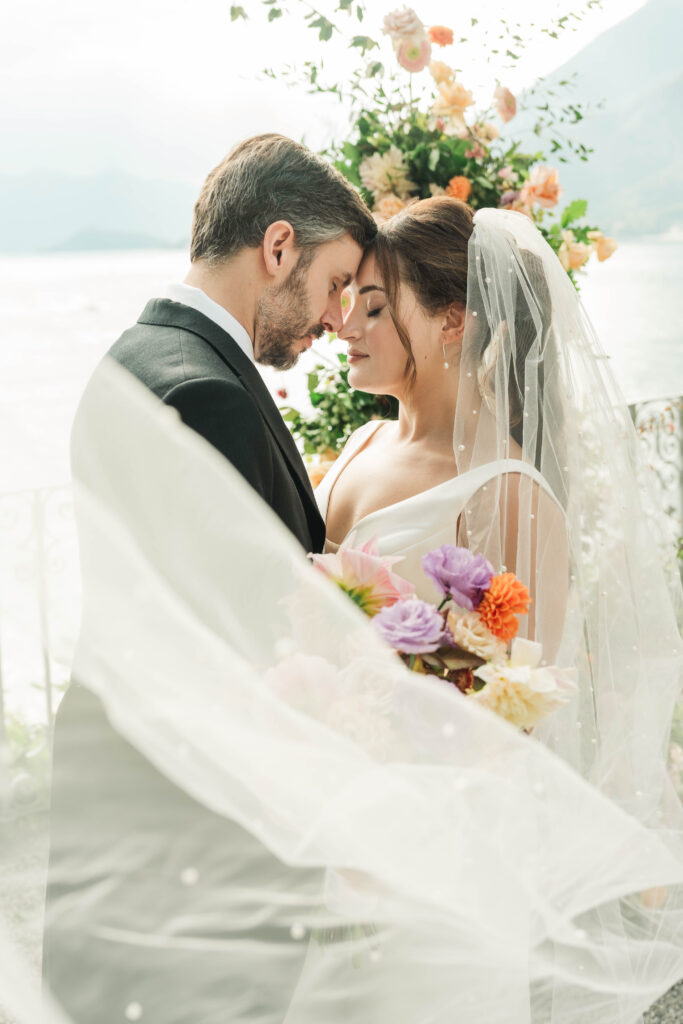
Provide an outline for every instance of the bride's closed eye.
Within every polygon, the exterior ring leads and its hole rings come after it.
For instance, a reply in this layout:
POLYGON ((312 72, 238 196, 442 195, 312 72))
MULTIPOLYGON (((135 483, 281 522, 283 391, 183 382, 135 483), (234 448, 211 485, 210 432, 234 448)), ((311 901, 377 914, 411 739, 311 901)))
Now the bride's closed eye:
POLYGON ((372 310, 368 310, 367 315, 369 317, 373 317, 377 316, 382 312, 385 307, 383 306, 372 310))

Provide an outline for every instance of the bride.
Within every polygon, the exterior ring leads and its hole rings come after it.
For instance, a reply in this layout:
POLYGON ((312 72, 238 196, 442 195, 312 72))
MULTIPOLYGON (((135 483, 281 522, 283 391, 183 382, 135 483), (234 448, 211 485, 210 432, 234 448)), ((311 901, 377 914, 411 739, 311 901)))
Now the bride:
POLYGON ((409 673, 354 604, 306 562, 296 541, 223 458, 117 366, 103 364, 86 396, 73 462, 85 611, 73 676, 102 702, 125 751, 102 749, 85 726, 71 736, 73 775, 62 780, 61 798, 91 813, 65 835, 50 909, 49 929, 62 1008, 73 1022, 147 1020, 175 1024, 384 1024, 636 1024, 647 1007, 683 975, 683 813, 666 770, 665 749, 680 682, 680 641, 675 615, 681 585, 664 567, 662 521, 640 465, 635 432, 568 277, 531 222, 518 214, 469 210, 449 199, 419 204, 386 226, 360 273, 344 333, 354 354, 353 382, 397 394, 402 404, 398 424, 369 424, 354 436, 319 492, 333 545, 376 536, 384 552, 406 555, 398 570, 422 587, 420 559, 429 549, 455 541, 512 570, 533 591, 528 630, 554 662, 577 673, 578 695, 528 737, 444 682, 409 673), (108 782, 92 801, 94 775, 108 782))
POLYGON ((351 302, 339 337, 348 343, 349 383, 359 390, 394 396, 400 401, 398 421, 371 421, 355 432, 315 493, 327 525, 327 551, 378 536, 381 553, 402 556, 399 572, 415 585, 418 596, 434 601, 437 591, 421 570, 421 557, 442 544, 459 544, 484 553, 498 570, 513 569, 528 585, 534 602, 527 626, 532 639, 543 626, 548 653, 555 650, 561 634, 569 579, 565 510, 568 467, 561 468, 556 460, 565 446, 558 336, 552 332, 560 317, 551 300, 552 254, 535 228, 521 215, 490 211, 478 214, 475 232, 471 208, 454 199, 443 197, 419 202, 383 226, 364 259, 350 291, 351 302), (477 270, 485 260, 485 278, 468 272, 468 247, 477 270), (544 422, 553 429, 543 435, 544 422), (552 588, 542 586, 552 576, 552 588))

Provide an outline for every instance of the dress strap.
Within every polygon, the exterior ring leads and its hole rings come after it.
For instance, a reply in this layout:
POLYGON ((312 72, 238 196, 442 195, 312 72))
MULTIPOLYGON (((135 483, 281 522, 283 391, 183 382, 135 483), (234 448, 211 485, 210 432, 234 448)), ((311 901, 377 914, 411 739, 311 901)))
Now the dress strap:
POLYGON ((553 500, 565 516, 566 512, 543 475, 535 467, 521 460, 513 459, 503 459, 487 463, 468 471, 460 476, 461 484, 465 485, 463 500, 465 504, 484 485, 495 478, 510 473, 520 473, 533 479, 553 500))

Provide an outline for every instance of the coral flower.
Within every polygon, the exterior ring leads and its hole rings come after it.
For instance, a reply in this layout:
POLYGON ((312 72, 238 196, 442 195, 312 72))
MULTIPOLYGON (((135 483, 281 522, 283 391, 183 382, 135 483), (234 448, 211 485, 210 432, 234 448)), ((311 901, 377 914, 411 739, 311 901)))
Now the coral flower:
POLYGON ((452 45, 454 41, 454 35, 453 30, 445 26, 437 25, 429 28, 428 32, 431 42, 436 45, 442 46, 452 45))
POLYGON ((527 614, 531 599, 527 588, 516 577, 514 573, 506 572, 493 577, 490 586, 477 610, 484 625, 498 638, 507 642, 516 635, 519 627, 518 614, 527 614))
POLYGON ((472 190, 472 185, 469 179, 464 176, 454 176, 449 182, 446 188, 446 194, 462 201, 466 202, 470 195, 472 190))
POLYGON ((426 37, 413 39, 408 39, 402 42, 397 52, 397 58, 400 65, 406 70, 411 73, 416 73, 422 71, 430 63, 431 55, 431 45, 426 37))

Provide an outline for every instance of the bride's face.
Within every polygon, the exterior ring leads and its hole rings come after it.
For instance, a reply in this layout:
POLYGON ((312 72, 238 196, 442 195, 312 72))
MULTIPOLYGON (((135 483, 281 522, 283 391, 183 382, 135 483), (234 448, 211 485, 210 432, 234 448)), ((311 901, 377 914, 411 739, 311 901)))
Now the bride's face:
MULTIPOLYGON (((407 384, 408 358, 389 311, 381 280, 377 271, 374 254, 370 252, 362 262, 354 282, 345 293, 348 300, 342 328, 337 335, 348 344, 349 384, 355 388, 369 393, 400 396, 405 392, 407 384)), ((415 320, 425 320, 410 290, 402 288, 402 318, 411 341, 416 334, 421 337, 420 325, 415 320)), ((413 354, 419 366, 418 352, 413 348, 413 354)))

